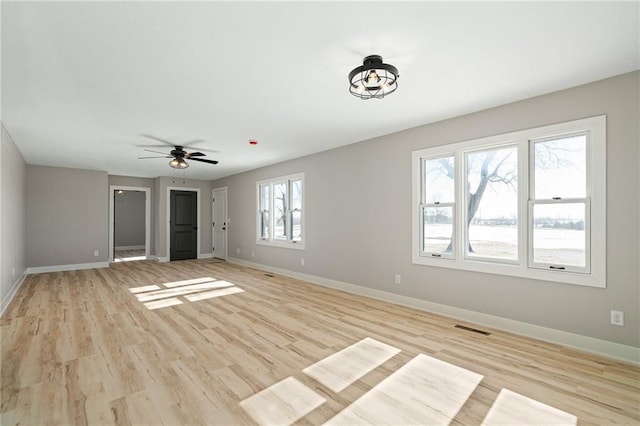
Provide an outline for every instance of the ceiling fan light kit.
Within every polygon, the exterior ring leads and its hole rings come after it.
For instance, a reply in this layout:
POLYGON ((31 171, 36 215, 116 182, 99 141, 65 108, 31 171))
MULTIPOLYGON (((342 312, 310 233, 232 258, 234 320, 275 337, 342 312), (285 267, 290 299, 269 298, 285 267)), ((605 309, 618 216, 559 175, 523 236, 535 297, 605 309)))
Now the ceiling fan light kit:
POLYGON ((364 58, 363 65, 355 68, 349 74, 349 90, 351 94, 364 100, 373 98, 380 99, 384 98, 385 96, 394 92, 398 86, 397 82, 399 75, 397 68, 392 65, 383 63, 382 57, 378 55, 371 55, 364 58))
POLYGON ((189 164, 183 159, 185 158, 173 158, 169 163, 170 167, 174 168, 175 169, 185 169, 189 167, 189 164))
POLYGON ((218 160, 211 160, 195 157, 203 157, 207 155, 201 152, 189 152, 185 151, 184 146, 176 145, 168 154, 158 151, 146 149, 144 150, 152 153, 163 154, 162 156, 142 157, 138 157, 138 159, 165 158, 171 158, 169 165, 171 168, 176 169, 183 170, 189 167, 189 165, 186 160, 187 159, 194 161, 197 161, 210 164, 218 164, 218 160))

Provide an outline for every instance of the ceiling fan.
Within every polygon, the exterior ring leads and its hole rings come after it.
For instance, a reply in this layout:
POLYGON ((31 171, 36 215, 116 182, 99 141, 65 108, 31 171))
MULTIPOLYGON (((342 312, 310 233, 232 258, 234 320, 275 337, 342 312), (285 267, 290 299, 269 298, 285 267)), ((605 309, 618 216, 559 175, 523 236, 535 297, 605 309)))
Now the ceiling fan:
MULTIPOLYGON (((202 157, 207 155, 201 152, 187 152, 184 145, 173 145, 173 148, 168 154, 163 152, 145 149, 145 151, 161 154, 161 156, 156 156, 138 157, 138 159, 168 158, 172 158, 168 165, 175 169, 186 169, 190 165, 184 160, 188 159, 192 161, 197 161, 210 164, 218 164, 218 160, 210 160, 196 157, 202 157)), ((146 136, 160 141, 167 145, 172 145, 170 142, 148 135, 144 135, 146 136)))

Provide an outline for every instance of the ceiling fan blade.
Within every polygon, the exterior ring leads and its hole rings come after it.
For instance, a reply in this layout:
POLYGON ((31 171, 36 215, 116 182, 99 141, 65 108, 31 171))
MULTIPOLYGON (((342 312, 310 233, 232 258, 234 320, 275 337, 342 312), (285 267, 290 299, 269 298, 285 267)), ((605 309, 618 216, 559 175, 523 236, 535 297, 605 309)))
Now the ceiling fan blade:
POLYGON ((212 153, 219 153, 219 151, 205 148, 201 147, 197 147, 197 148, 188 146, 190 145, 189 144, 188 142, 187 144, 183 145, 183 149, 188 150, 192 149, 195 150, 207 152, 212 153))
POLYGON ((190 158, 190 161, 197 161, 212 164, 218 164, 218 161, 214 160, 210 160, 197 158, 190 158))
POLYGON ((134 147, 145 148, 165 148, 166 146, 165 144, 159 145, 152 145, 146 144, 142 145, 138 144, 137 145, 133 145, 134 147))
POLYGON ((174 158, 171 156, 147 156, 145 157, 136 157, 139 159, 147 159, 164 158, 174 158))
POLYGON ((184 146, 193 145, 191 144, 196 144, 201 143, 206 141, 203 139, 194 139, 194 140, 187 142, 184 143, 184 146))
POLYGON ((169 155, 165 152, 162 152, 148 149, 144 149, 144 151, 146 151, 160 154, 167 155, 169 155))
POLYGON ((141 134, 141 136, 156 140, 157 141, 164 143, 166 145, 171 146, 175 146, 175 144, 171 142, 165 140, 148 134, 141 134))
POLYGON ((205 156, 207 155, 200 152, 194 152, 192 153, 187 153, 185 156, 185 158, 188 158, 201 156, 205 156))

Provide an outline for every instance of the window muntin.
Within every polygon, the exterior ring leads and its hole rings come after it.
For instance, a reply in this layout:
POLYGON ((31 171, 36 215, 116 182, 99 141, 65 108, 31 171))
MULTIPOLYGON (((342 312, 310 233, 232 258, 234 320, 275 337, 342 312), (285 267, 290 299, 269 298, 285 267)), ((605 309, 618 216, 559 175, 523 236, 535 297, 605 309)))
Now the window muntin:
POLYGON ((517 147, 509 146, 465 153, 466 194, 465 213, 466 234, 465 239, 465 257, 507 262, 518 260, 518 169, 517 165, 518 151, 517 147))
MULTIPOLYGON (((606 117, 600 116, 473 140, 413 151, 412 261, 416 264, 481 272, 606 288, 606 117), (517 223, 509 236, 487 232, 483 235, 476 232, 477 221, 485 215, 474 215, 467 226, 467 218, 469 173, 466 169, 467 157, 476 153, 512 147, 518 149, 514 162, 517 166, 511 203, 515 202, 518 207, 505 209, 505 224, 517 223), (425 161, 453 156, 455 189, 452 203, 450 232, 435 235, 432 224, 442 222, 443 213, 434 209, 447 207, 428 198, 425 161), (468 251, 469 240, 472 244, 487 243, 508 243, 512 249, 507 254, 494 257, 476 255, 477 250, 468 251), (447 250, 441 242, 450 235, 453 240, 451 256, 433 256, 436 252, 447 250)), ((478 211, 486 209, 483 205, 489 198, 481 200, 478 211)))
POLYGON ((303 238, 304 216, 303 212, 304 190, 304 174, 298 174, 264 181, 257 182, 258 194, 257 243, 261 244, 287 246, 304 249, 303 238))

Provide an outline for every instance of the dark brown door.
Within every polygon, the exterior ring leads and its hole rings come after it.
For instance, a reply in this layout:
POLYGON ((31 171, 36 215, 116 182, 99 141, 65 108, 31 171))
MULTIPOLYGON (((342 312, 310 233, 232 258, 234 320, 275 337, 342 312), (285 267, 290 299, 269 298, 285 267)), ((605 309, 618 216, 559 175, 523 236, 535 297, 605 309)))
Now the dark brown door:
POLYGON ((172 190, 170 194, 170 260, 197 259, 197 193, 190 191, 176 191, 172 190))

